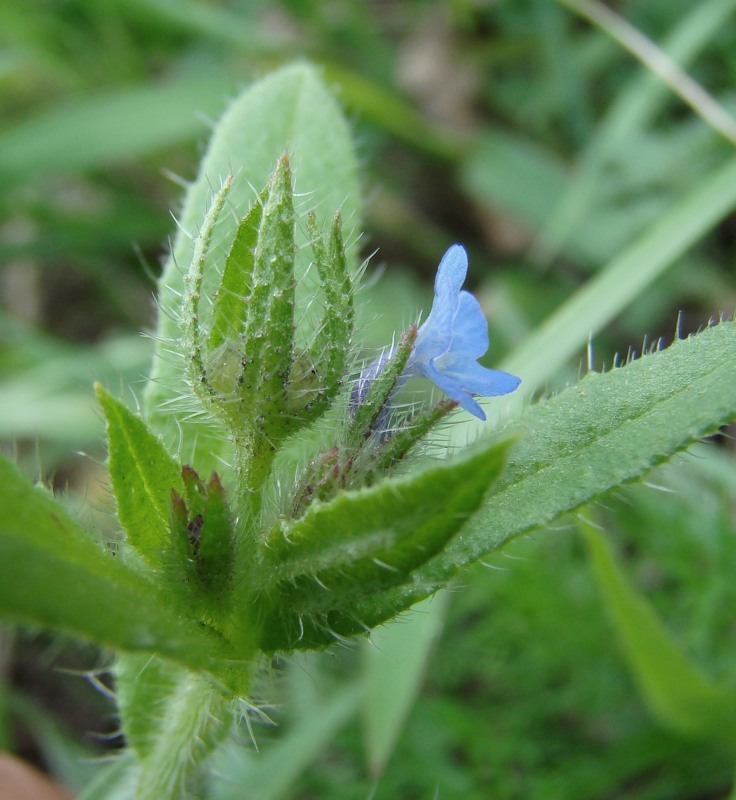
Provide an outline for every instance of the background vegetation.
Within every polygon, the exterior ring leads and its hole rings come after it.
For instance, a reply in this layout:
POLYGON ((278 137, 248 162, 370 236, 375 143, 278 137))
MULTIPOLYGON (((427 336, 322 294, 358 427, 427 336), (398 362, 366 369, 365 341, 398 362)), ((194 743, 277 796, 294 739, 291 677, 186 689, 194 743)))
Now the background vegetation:
MULTIPOLYGON (((152 348, 153 289, 183 182, 192 179, 208 126, 238 89, 275 66, 303 57, 320 64, 353 123, 368 202, 362 242, 376 280, 364 293, 364 329, 377 347, 429 305, 432 275, 447 245, 461 240, 471 253, 470 283, 488 311, 494 362, 509 354, 563 302, 594 276, 619 264, 612 288, 580 303, 596 333, 590 358, 596 370, 679 330, 691 333, 736 306, 734 189, 730 188, 735 138, 727 126, 736 84, 736 1, 634 0, 614 4, 616 12, 668 51, 719 104, 727 122, 717 130, 704 101, 690 109, 676 94, 687 88, 677 75, 670 90, 606 32, 566 5, 544 0, 422 2, 207 2, 203 0, 67 0, 59 2, 0 0, 0 292, 0 436, 29 472, 41 473, 103 532, 113 524, 106 495, 100 419, 90 386, 96 378, 111 387, 141 386, 152 348)), ((406 721, 365 729, 357 709, 366 701, 386 721, 392 701, 385 691, 403 669, 362 701, 361 682, 376 676, 361 646, 278 665, 257 696, 278 726, 253 718, 256 754, 248 731, 221 756, 215 769, 225 777, 214 796, 235 798, 246 780, 259 798, 400 797, 697 798, 730 796, 734 748, 703 732, 685 736, 657 714, 618 639, 576 520, 508 546, 486 566, 469 571, 451 598, 448 620, 436 637, 420 694, 406 721)), ((634 587, 647 596, 680 648, 710 679, 736 687, 734 652, 736 473, 732 443, 726 434, 594 510, 634 587)), ((106 656, 36 632, 2 631, 0 744, 46 767, 74 790, 97 769, 97 761, 78 758, 117 746, 111 707, 88 679, 106 664, 106 656)), ((545 393, 574 380, 589 361, 582 351, 543 380, 545 393)))

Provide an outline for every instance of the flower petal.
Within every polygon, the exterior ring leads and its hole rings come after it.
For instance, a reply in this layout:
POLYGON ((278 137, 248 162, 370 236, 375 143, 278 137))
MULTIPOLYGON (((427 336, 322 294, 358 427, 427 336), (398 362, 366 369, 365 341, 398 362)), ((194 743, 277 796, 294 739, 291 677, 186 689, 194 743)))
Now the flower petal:
MULTIPOLYGON (((507 394, 514 391, 520 383, 520 379, 505 372, 488 369, 477 363, 477 359, 484 355, 489 347, 488 326, 479 303, 471 293, 462 290, 468 267, 467 254, 462 246, 454 245, 447 250, 440 263, 435 282, 435 295, 431 312, 417 333, 414 348, 407 361, 401 380, 412 376, 423 375, 465 410, 482 420, 486 419, 485 413, 472 396, 476 394, 487 397, 507 394)), ((359 405, 364 399, 368 388, 385 364, 378 358, 363 371, 351 397, 351 405, 359 405)))
POLYGON ((452 329, 450 324, 436 325, 435 321, 440 317, 451 320, 451 311, 442 311, 436 314, 436 303, 429 316, 418 332, 414 348, 407 365, 408 370, 413 371, 416 365, 427 362, 432 358, 449 350, 451 345, 452 329))
POLYGON ((445 253, 439 265, 435 281, 435 297, 456 296, 461 289, 467 275, 468 263, 467 253, 461 245, 455 243, 445 253))
POLYGON ((466 391, 486 397, 497 396, 508 394, 516 390, 521 382, 519 378, 503 371, 489 369, 472 360, 459 360, 442 364, 441 369, 452 381, 458 383, 466 391))
POLYGON ((454 376, 450 375, 445 372, 441 372, 435 367, 433 362, 431 361, 423 366, 422 373, 452 400, 456 402, 465 410, 484 421, 486 420, 486 415, 481 407, 465 389, 461 382, 454 376))
POLYGON ((489 347, 488 324, 479 303, 473 295, 465 291, 461 291, 458 305, 453 322, 452 331, 451 352, 466 355, 470 360, 475 360, 485 355, 489 347))
POLYGON ((461 288, 466 276, 468 265, 467 254, 462 246, 456 244, 449 248, 441 260, 435 281, 435 295, 431 311, 419 331, 410 368, 414 363, 426 361, 448 350, 452 344, 453 323, 459 308, 461 288))

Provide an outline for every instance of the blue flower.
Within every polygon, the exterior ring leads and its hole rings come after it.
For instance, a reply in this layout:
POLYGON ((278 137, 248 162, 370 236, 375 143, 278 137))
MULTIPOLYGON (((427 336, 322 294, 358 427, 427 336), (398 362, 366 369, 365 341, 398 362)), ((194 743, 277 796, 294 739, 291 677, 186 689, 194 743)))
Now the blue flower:
POLYGON ((421 375, 429 379, 451 399, 467 411, 484 421, 487 417, 472 395, 487 397, 511 393, 520 385, 520 379, 506 372, 488 369, 476 362, 489 348, 488 327, 479 303, 469 292, 461 290, 467 273, 468 263, 466 251, 461 245, 455 244, 449 248, 440 262, 435 281, 435 295, 431 312, 418 332, 414 349, 408 361, 404 376, 421 375))

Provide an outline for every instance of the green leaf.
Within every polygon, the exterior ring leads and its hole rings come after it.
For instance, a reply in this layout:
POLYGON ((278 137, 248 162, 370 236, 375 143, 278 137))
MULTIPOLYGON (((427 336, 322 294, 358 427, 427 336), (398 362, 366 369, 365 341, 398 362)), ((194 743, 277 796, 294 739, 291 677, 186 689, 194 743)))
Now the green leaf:
POLYGON ((464 528, 462 537, 454 538, 441 553, 414 572, 408 585, 362 601, 357 613, 373 625, 396 613, 397 606, 406 607, 439 589, 456 571, 513 538, 541 527, 626 482, 640 477, 653 467, 736 417, 736 321, 723 322, 687 339, 675 341, 667 350, 653 353, 606 373, 589 373, 579 384, 529 408, 522 420, 524 437, 510 448, 508 464, 479 513, 464 528))
POLYGON ((222 639, 193 621, 183 618, 170 609, 166 596, 157 586, 102 550, 67 514, 61 505, 45 490, 33 486, 18 473, 12 462, 0 456, 0 616, 68 632, 99 644, 124 651, 154 653, 190 668, 209 672, 228 682, 237 681, 222 664, 233 655, 222 639))
POLYGON ((636 478, 736 416, 736 321, 727 321, 672 344, 668 349, 650 354, 606 373, 589 373, 577 385, 531 408, 522 420, 527 435, 513 449, 509 459, 512 466, 497 484, 497 490, 472 525, 473 533, 465 543, 469 551, 479 548, 470 561, 514 536, 544 524, 623 483, 636 478))
POLYGON ((180 495, 184 495, 184 486, 181 476, 181 468, 142 420, 109 394, 101 385, 96 384, 96 392, 106 418, 110 476, 117 506, 118 517, 126 532, 128 542, 155 568, 163 565, 163 555, 170 546, 171 493, 173 489, 180 495))
POLYGON ((615 561, 601 533, 590 523, 581 519, 579 525, 589 549, 593 569, 605 603, 619 637, 624 654, 644 701, 652 713, 663 725, 683 735, 709 739, 721 739, 731 744, 736 743, 736 693, 719 686, 704 676, 675 643, 649 602, 633 588, 615 561))
MULTIPOLYGON (((163 434, 172 451, 181 440, 194 454, 191 461, 203 475, 217 467, 221 456, 230 452, 226 436, 216 427, 207 427, 201 420, 175 419, 168 406, 189 392, 182 379, 180 362, 167 353, 179 340, 177 313, 183 288, 181 266, 191 263, 192 241, 211 195, 211 186, 227 173, 237 176, 229 200, 238 213, 222 218, 212 243, 213 258, 223 263, 234 239, 239 220, 258 199, 252 187, 264 187, 281 153, 289 153, 298 193, 305 194, 321 225, 325 227, 339 207, 349 230, 359 226, 357 164, 348 128, 337 104, 324 85, 317 71, 305 63, 285 67, 255 84, 233 103, 215 129, 198 178, 188 189, 172 254, 160 281, 160 302, 164 311, 160 314, 157 335, 159 344, 146 394, 146 405, 153 430, 163 434)), ((306 279, 310 258, 306 231, 297 228, 296 270, 298 308, 306 309, 315 290, 316 276, 306 279)), ((220 280, 220 271, 205 277, 204 293, 211 298, 220 280)))
POLYGON ((223 99, 233 86, 233 80, 219 68, 211 71, 198 71, 165 83, 113 90, 108 89, 101 95, 61 105, 41 112, 6 129, 0 136, 0 172, 4 184, 26 180, 45 172, 66 172, 135 159, 176 142, 196 139, 206 130, 201 115, 215 115, 223 105, 223 99))
POLYGON ((354 603, 370 593, 405 583, 411 571, 442 549, 478 508, 487 491, 500 472, 508 441, 495 441, 458 460, 446 462, 410 476, 385 480, 370 488, 343 493, 328 503, 313 502, 299 521, 280 523, 267 538, 262 565, 257 566, 267 595, 263 599, 262 648, 267 651, 318 646, 330 643, 336 635, 350 635, 364 628, 358 615, 353 614, 354 603))
POLYGON ((159 732, 161 712, 171 695, 175 692, 178 682, 183 679, 184 672, 178 667, 148 655, 132 654, 125 654, 117 659, 114 667, 116 702, 120 714, 122 730, 127 745, 134 750, 139 759, 143 759, 153 751, 159 732))

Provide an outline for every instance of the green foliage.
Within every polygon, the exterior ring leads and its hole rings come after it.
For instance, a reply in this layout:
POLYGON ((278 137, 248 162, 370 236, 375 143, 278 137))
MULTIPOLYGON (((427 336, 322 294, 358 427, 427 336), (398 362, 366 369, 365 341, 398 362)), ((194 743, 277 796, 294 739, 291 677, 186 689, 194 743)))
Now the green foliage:
MULTIPOLYGON (((240 216, 227 215, 220 219, 207 250, 210 265, 221 265, 207 271, 201 293, 211 299, 220 281, 225 260, 242 220, 248 220, 248 210, 258 201, 252 187, 265 186, 278 158, 287 152, 296 178, 296 192, 307 193, 320 225, 326 225, 339 207, 351 227, 359 224, 357 169, 349 132, 334 99, 326 90, 315 69, 305 64, 288 67, 255 84, 233 103, 216 128, 196 182, 190 186, 179 222, 180 230, 160 283, 159 301, 165 313, 160 314, 157 335, 160 341, 146 395, 146 404, 153 429, 163 434, 171 447, 179 439, 179 429, 192 430, 195 453, 190 459, 203 473, 217 467, 217 458, 229 451, 223 436, 200 421, 177 421, 168 409, 171 402, 186 392, 181 379, 180 362, 167 352, 179 339, 177 307, 184 283, 179 265, 191 264, 193 253, 188 233, 199 230, 202 211, 209 203, 211 182, 233 174, 233 186, 227 200, 240 216)), ((294 275, 298 286, 296 300, 302 320, 315 284, 308 278, 309 250, 304 247, 306 230, 296 229, 294 275)), ((348 256, 354 268, 354 255, 348 256)))
POLYGON ((94 375, 99 382, 108 384, 122 380, 128 383, 135 381, 150 361, 151 351, 149 344, 138 335, 113 338, 95 345, 75 346, 55 340, 24 325, 13 324, 9 318, 0 315, 0 336, 6 346, 6 354, 11 362, 3 367, 3 380, 0 386, 0 434, 6 440, 21 440, 38 436, 45 441, 78 446, 93 444, 99 435, 99 418, 92 412, 96 401, 89 389, 90 375, 94 375))
MULTIPOLYGON (((3 309, 0 313, 0 428, 28 473, 30 463, 73 493, 67 504, 26 482, 6 464, 0 471, 0 610, 13 620, 60 629, 118 651, 116 694, 129 752, 84 794, 89 799, 176 794, 349 797, 443 795, 471 798, 634 796, 653 800, 726 795, 731 773, 732 608, 732 460, 720 444, 695 463, 679 459, 664 481, 675 495, 638 485, 617 501, 618 488, 733 416, 733 322, 526 407, 523 399, 574 382, 578 355, 591 335, 590 369, 643 336, 673 331, 679 307, 685 332, 735 306, 730 260, 735 177, 731 150, 648 71, 555 3, 454 4, 437 17, 429 6, 344 4, 336 16, 314 3, 212 5, 204 2, 21 4, 0 0, 4 125, 0 138, 3 309), (415 319, 421 287, 395 268, 399 261, 431 267, 448 243, 459 239, 471 250, 471 275, 491 322, 491 355, 523 380, 524 398, 486 403, 488 416, 516 438, 480 513, 457 531, 447 521, 454 494, 438 512, 442 530, 428 530, 429 512, 412 528, 412 498, 439 505, 444 489, 483 495, 480 476, 461 477, 466 459, 494 459, 497 431, 475 451, 428 467, 424 457, 462 448, 482 429, 458 413, 438 432, 450 404, 392 414, 390 437, 380 416, 396 377, 384 372, 370 403, 349 410, 355 367, 415 319), (180 227, 159 286, 156 356, 141 419, 104 391, 100 416, 89 388, 94 378, 124 398, 145 372, 151 343, 118 333, 150 328, 151 289, 130 243, 156 265, 172 200, 159 167, 188 176, 205 115, 216 119, 226 93, 297 52, 325 66, 293 65, 251 85, 215 126, 208 153, 177 217, 180 227), (342 688, 335 657, 290 669, 286 684, 260 685, 257 655, 271 630, 281 647, 317 645, 392 617, 483 552, 504 573, 465 573, 466 592, 439 595, 383 634, 363 664, 343 652, 342 688), (634 684, 615 650, 584 555, 563 532, 507 544, 510 537, 562 525, 558 515, 605 494, 604 528, 623 540, 621 573, 598 552, 599 569, 634 684), (293 267, 277 273, 286 297, 280 309, 262 287, 259 301, 275 323, 264 330, 246 312, 268 197, 281 219, 267 245, 293 252, 293 267), (229 727, 233 696, 244 694, 290 708, 277 729, 258 730, 260 756, 246 741, 220 751, 206 786, 196 772, 229 727), (378 245, 391 268, 356 295, 359 190, 351 137, 323 76, 348 110, 368 187, 365 254, 378 245), (80 487, 96 506, 101 416, 108 424, 109 469, 119 515, 65 512, 80 487), (360 764, 358 724, 328 745, 359 707, 363 676, 367 759, 372 775, 389 766, 375 787, 360 764), (253 366, 250 400, 235 399, 254 333, 269 369, 253 366), (283 153, 290 159, 279 199, 265 185, 283 153), (425 657, 447 611, 452 619, 429 664, 425 657), (350 575, 377 590, 358 599, 350 575), (432 470, 442 470, 447 484, 430 493, 432 470), (429 544, 421 555, 404 548, 418 538, 429 544), (371 533, 373 523, 390 525, 383 541, 371 533), (381 498, 384 515, 371 516, 369 501, 381 498), (95 459, 68 458, 83 446, 95 459), (525 561, 499 560, 500 547, 525 561)), ((695 6, 664 0, 634 0, 619 10, 729 108, 734 61, 733 0, 707 0, 695 6)))
POLYGON ((39 487, 33 487, 4 456, 0 461, 0 504, 5 509, 0 525, 0 606, 6 617, 68 632, 122 651, 156 653, 197 670, 216 671, 218 660, 228 657, 229 652, 219 637, 180 616, 166 601, 164 588, 107 553, 67 513, 51 494, 39 487))
POLYGON ((170 545, 171 491, 184 492, 179 466, 140 418, 136 416, 98 384, 95 389, 106 419, 110 479, 117 506, 118 518, 126 533, 126 540, 155 568, 160 569, 164 563, 164 551, 170 545))
POLYGON ((666 726, 688 737, 724 740, 733 746, 736 737, 736 693, 716 685, 701 674, 674 642, 645 598, 635 591, 617 565, 604 539, 592 524, 581 521, 580 527, 590 551, 591 560, 609 612, 613 618, 623 647, 642 696, 654 715, 666 726))
POLYGON ((127 162, 184 138, 201 135, 204 126, 191 111, 194 107, 214 113, 220 112, 222 94, 229 89, 230 80, 219 71, 188 73, 159 85, 140 86, 133 88, 121 87, 113 92, 107 91, 80 101, 60 104, 5 130, 0 137, 0 173, 9 184, 17 183, 39 175, 98 166, 102 163, 127 162), (131 126, 129 121, 145 119, 147 124, 131 126))
POLYGON ((441 550, 479 506, 487 490, 501 470, 506 445, 492 443, 473 456, 400 478, 385 480, 372 488, 341 494, 328 504, 314 503, 300 520, 280 524, 266 537, 261 581, 268 575, 263 614, 263 649, 272 651, 317 647, 373 626, 381 619, 371 606, 370 595, 405 583, 411 572, 441 550))
POLYGON ((509 449, 507 466, 484 504, 459 537, 412 575, 411 585, 385 592, 381 600, 386 617, 399 602, 407 606, 439 589, 461 566, 471 563, 516 536, 530 532, 595 499, 611 489, 636 478, 736 416, 736 375, 732 369, 736 352, 736 322, 728 320, 675 343, 665 351, 652 353, 606 373, 590 373, 578 384, 530 408, 523 417, 524 436, 509 449))
POLYGON ((736 321, 724 321, 690 337, 676 340, 667 350, 649 354, 606 373, 589 373, 579 384, 534 407, 524 418, 525 436, 508 456, 512 465, 476 523, 471 537, 465 537, 464 546, 473 558, 489 548, 489 527, 493 525, 492 540, 497 546, 510 537, 529 530, 606 492, 612 485, 619 485, 638 477, 668 457, 733 419, 736 414, 736 376, 732 368, 736 352, 736 321), (526 514, 521 497, 534 498, 533 522, 526 514))

